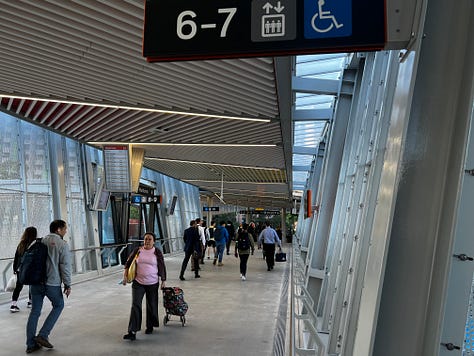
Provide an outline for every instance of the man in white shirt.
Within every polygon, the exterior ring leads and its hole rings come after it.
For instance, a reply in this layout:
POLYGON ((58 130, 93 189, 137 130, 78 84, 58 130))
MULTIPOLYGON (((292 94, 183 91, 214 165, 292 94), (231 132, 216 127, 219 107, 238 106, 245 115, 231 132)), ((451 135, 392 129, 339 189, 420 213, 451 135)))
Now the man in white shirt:
MULTIPOLYGON (((201 244, 201 257, 204 255, 204 250, 206 243, 206 239, 204 229, 202 226, 202 221, 200 218, 196 218, 195 220, 197 229, 198 229, 198 233, 201 244)), ((192 264, 192 270, 197 269, 195 268, 200 269, 200 267, 198 266, 194 266, 193 262, 192 264)), ((204 264, 203 258, 201 258, 199 260, 201 264, 204 264)))

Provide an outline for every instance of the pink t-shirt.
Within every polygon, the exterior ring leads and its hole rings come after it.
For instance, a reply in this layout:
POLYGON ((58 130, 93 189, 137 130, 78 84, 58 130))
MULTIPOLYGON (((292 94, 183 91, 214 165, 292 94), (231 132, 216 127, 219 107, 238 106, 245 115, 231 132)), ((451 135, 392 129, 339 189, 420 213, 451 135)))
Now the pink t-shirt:
POLYGON ((137 282, 143 285, 152 285, 158 283, 158 276, 157 259, 155 253, 155 248, 149 249, 140 248, 140 253, 137 260, 137 271, 136 278, 137 282))

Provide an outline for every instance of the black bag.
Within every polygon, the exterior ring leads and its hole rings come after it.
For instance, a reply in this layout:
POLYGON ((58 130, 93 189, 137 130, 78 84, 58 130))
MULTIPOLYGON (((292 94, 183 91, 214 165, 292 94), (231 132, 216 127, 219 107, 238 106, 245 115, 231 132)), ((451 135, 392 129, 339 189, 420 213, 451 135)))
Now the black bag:
POLYGON ((21 258, 18 275, 18 282, 24 285, 33 285, 44 284, 46 281, 46 263, 48 255, 48 249, 46 245, 41 242, 41 238, 37 238, 26 250, 21 258))
POLYGON ((286 253, 280 251, 275 254, 275 262, 286 262, 287 258, 286 260, 286 253))
POLYGON ((249 250, 251 246, 248 233, 240 233, 239 236, 237 243, 239 251, 240 250, 249 250))

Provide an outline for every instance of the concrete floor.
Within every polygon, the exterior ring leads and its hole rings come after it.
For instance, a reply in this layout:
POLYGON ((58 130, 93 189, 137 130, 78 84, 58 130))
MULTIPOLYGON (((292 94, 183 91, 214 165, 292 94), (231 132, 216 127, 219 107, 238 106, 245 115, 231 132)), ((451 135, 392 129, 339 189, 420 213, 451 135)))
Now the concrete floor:
MULTIPOLYGON (((167 286, 178 286, 183 288, 185 300, 190 305, 186 317, 186 324, 183 328, 178 316, 172 316, 167 326, 163 325, 164 310, 161 293, 159 303, 160 325, 151 336, 144 334, 145 324, 134 343, 121 339, 127 329, 131 298, 130 286, 117 285, 122 273, 115 273, 107 276, 73 285, 72 294, 66 301, 64 310, 49 339, 55 349, 43 349, 33 353, 39 355, 146 355, 232 355, 282 355, 281 344, 275 347, 275 339, 285 340, 285 322, 287 318, 286 293, 289 263, 277 263, 273 271, 268 272, 260 249, 249 260, 247 278, 244 282, 240 280, 238 260, 232 255, 224 256, 224 267, 212 266, 212 260, 205 260, 200 279, 194 279, 189 263, 185 282, 178 279, 179 271, 183 255, 165 256, 168 273, 167 286)), ((19 301, 20 313, 11 314, 9 310, 9 304, 1 304, 0 333, 0 355, 25 355, 25 329, 28 311, 25 298, 19 301)), ((41 327, 44 315, 49 311, 49 303, 45 303, 40 323, 41 327)))

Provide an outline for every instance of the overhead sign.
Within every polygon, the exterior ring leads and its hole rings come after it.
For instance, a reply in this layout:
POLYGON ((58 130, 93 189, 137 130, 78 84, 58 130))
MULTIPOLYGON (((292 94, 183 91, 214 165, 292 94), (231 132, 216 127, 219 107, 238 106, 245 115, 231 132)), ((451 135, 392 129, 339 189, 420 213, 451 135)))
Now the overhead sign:
POLYGON ((140 184, 139 184, 137 192, 138 193, 142 195, 152 196, 154 193, 154 188, 140 184))
POLYGON ((385 1, 376 0, 198 0, 147 0, 145 7, 143 54, 149 62, 162 61, 248 57, 330 52, 342 52, 383 49, 385 42, 385 1))
POLYGON ((160 203, 161 197, 162 196, 150 196, 136 195, 132 195, 131 198, 131 202, 135 204, 140 204, 140 203, 144 204, 153 203, 160 203))
POLYGON ((203 211, 206 212, 210 212, 208 211, 215 212, 219 211, 219 207, 203 207, 203 211))
POLYGON ((256 215, 260 214, 265 215, 279 215, 281 214, 280 210, 271 210, 261 209, 255 208, 257 209, 244 210, 240 210, 239 213, 242 214, 251 214, 256 215))

